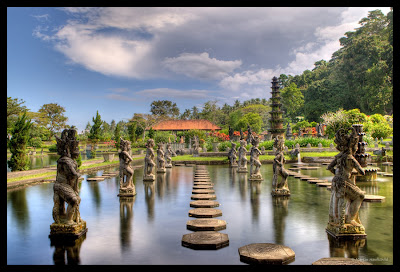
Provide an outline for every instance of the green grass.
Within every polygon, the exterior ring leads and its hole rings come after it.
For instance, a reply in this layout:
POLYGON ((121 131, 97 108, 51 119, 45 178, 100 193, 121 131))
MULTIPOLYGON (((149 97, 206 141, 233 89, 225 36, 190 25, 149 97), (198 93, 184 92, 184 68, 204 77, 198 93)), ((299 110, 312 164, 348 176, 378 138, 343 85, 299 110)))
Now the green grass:
POLYGON ((54 176, 58 173, 56 171, 52 171, 50 172, 43 173, 39 174, 36 174, 24 176, 13 178, 7 179, 7 182, 14 182, 24 180, 37 178, 41 177, 42 178, 54 176))
POLYGON ((183 156, 172 157, 172 161, 226 161, 224 160, 228 161, 228 157, 227 156, 219 157, 193 157, 193 155, 181 155, 183 156))

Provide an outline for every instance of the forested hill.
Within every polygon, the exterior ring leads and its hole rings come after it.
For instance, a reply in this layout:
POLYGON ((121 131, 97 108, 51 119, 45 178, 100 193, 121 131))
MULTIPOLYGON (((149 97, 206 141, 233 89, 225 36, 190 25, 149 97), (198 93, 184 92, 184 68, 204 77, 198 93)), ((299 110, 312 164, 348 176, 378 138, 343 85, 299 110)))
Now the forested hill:
POLYGON ((308 70, 299 75, 294 76, 281 74, 280 79, 285 87, 282 91, 282 102, 287 113, 292 117, 301 115, 310 121, 319 121, 322 114, 328 111, 335 111, 341 108, 346 110, 356 108, 368 115, 376 113, 385 114, 392 114, 393 105, 393 9, 386 16, 379 10, 371 11, 367 17, 359 21, 360 27, 354 31, 346 32, 340 40, 341 48, 333 54, 329 61, 321 60, 315 63, 315 67, 312 71, 308 70))

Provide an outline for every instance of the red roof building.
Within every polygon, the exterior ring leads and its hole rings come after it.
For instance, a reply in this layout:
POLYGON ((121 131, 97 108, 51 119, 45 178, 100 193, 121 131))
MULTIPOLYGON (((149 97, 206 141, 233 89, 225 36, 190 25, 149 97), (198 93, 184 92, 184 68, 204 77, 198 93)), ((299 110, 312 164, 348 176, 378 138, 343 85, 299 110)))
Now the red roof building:
MULTIPOLYGON (((209 130, 207 131, 216 130, 220 130, 222 129, 218 126, 207 120, 200 119, 197 119, 193 120, 168 120, 162 121, 152 127, 153 130, 164 131, 178 131, 195 130, 193 129, 200 130, 209 130)), ((147 130, 151 129, 150 128, 150 127, 146 129, 147 130)))

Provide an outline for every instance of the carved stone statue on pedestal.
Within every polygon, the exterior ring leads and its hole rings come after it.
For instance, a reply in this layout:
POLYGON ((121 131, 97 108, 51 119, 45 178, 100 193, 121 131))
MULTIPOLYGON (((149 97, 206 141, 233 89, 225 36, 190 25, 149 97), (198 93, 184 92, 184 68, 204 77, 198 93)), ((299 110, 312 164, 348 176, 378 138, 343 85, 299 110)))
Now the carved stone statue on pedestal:
POLYGON ((239 156, 238 164, 238 168, 237 172, 246 173, 248 172, 247 168, 247 164, 246 151, 247 153, 246 144, 247 142, 244 140, 240 140, 240 146, 238 150, 239 156))
POLYGON ((118 197, 133 197, 136 193, 135 186, 133 183, 133 175, 134 171, 130 165, 132 158, 130 155, 131 149, 131 145, 130 141, 120 138, 120 147, 121 151, 118 153, 120 162, 119 169, 120 183, 120 187, 118 197))
POLYGON ((231 142, 232 147, 231 148, 228 154, 228 156, 230 163, 230 167, 238 167, 237 161, 237 157, 236 153, 237 155, 236 144, 233 142, 231 142))
POLYGON ((274 142, 274 146, 276 149, 275 157, 273 161, 273 171, 272 190, 271 194, 275 196, 289 196, 290 192, 287 181, 288 173, 284 167, 286 160, 283 153, 284 145, 284 138, 281 136, 277 136, 274 142), (278 177, 281 176, 280 182, 278 182, 278 177))
POLYGON ((165 165, 165 161, 163 148, 163 144, 161 143, 158 144, 157 157, 157 173, 164 173, 166 172, 165 165))
POLYGON ((199 150, 200 148, 198 136, 194 136, 193 151, 193 155, 194 157, 198 157, 199 155, 200 150, 199 150))
POLYGON ((146 154, 145 159, 144 172, 143 181, 153 181, 155 180, 155 176, 153 173, 153 169, 155 165, 154 160, 155 155, 154 152, 153 148, 155 144, 153 139, 148 139, 147 143, 146 144, 146 154))
POLYGON ((172 166, 172 156, 176 156, 176 153, 172 150, 171 145, 169 142, 167 145, 167 149, 165 153, 166 164, 165 165, 166 168, 171 168, 172 166))
POLYGON ((262 154, 258 147, 259 145, 259 139, 256 135, 256 137, 252 137, 252 147, 250 153, 250 176, 249 180, 252 181, 260 181, 263 179, 261 174, 260 171, 261 163, 258 156, 262 154))
POLYGON ((334 159, 327 168, 330 171, 335 175, 332 180, 330 204, 329 209, 329 221, 326 230, 328 233, 336 238, 348 238, 352 239, 365 238, 366 236, 364 227, 361 223, 359 216, 359 210, 365 196, 363 191, 355 184, 355 178, 357 174, 365 175, 364 170, 354 156, 357 149, 359 138, 355 129, 351 127, 352 131, 350 135, 346 132, 349 130, 341 129, 337 131, 335 139, 336 147, 340 152, 334 159))
POLYGON ((54 199, 53 214, 54 223, 50 225, 50 238, 70 238, 77 239, 87 231, 86 222, 81 219, 79 210, 79 206, 81 199, 79 196, 79 180, 80 175, 78 170, 78 166, 75 160, 79 155, 79 141, 76 140, 76 135, 77 133, 75 129, 65 129, 61 134, 61 138, 56 136, 57 146, 57 150, 60 157, 57 161, 57 174, 53 189, 54 191, 53 201, 54 199), (65 204, 68 204, 67 209, 65 209, 65 204))

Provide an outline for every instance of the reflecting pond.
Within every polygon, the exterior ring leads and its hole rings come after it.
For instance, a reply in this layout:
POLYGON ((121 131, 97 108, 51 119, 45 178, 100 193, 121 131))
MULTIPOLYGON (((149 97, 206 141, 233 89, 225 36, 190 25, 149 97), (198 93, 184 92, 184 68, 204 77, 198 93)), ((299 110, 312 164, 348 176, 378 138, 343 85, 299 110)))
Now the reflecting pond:
MULTIPOLYGON (((246 265, 239 260, 238 248, 249 243, 272 243, 283 244, 293 249, 296 254, 295 261, 290 264, 308 265, 323 257, 350 257, 368 261, 376 265, 393 264, 393 178, 380 176, 375 182, 358 183, 359 187, 368 193, 385 196, 386 200, 382 203, 364 202, 360 209, 360 217, 367 234, 367 239, 360 241, 350 241, 346 243, 337 243, 329 238, 325 230, 328 218, 328 209, 330 193, 325 187, 320 187, 292 177, 288 179, 291 195, 288 199, 271 197, 272 164, 261 166, 261 172, 264 178, 261 183, 249 182, 247 174, 238 174, 227 166, 207 166, 222 213, 221 219, 227 222, 227 228, 219 232, 229 234, 229 246, 216 250, 195 250, 181 246, 182 235, 193 232, 186 229, 186 222, 195 218, 188 217, 192 192, 194 168, 186 166, 176 166, 163 174, 158 174, 155 182, 146 183, 142 182, 143 168, 136 169, 134 175, 137 194, 132 201, 123 201, 118 198, 119 177, 108 178, 100 182, 86 182, 88 176, 101 175, 102 171, 89 175, 83 175, 80 194, 81 200, 80 215, 87 222, 88 232, 81 239, 70 245, 52 245, 48 237, 52 223, 53 183, 43 184, 7 192, 7 265, 75 263, 100 265, 105 264, 179 264, 200 265, 209 264, 246 265)), ((305 174, 330 180, 332 176, 323 165, 318 170, 301 170, 305 174)), ((391 171, 390 167, 380 166, 383 171, 391 171)))

